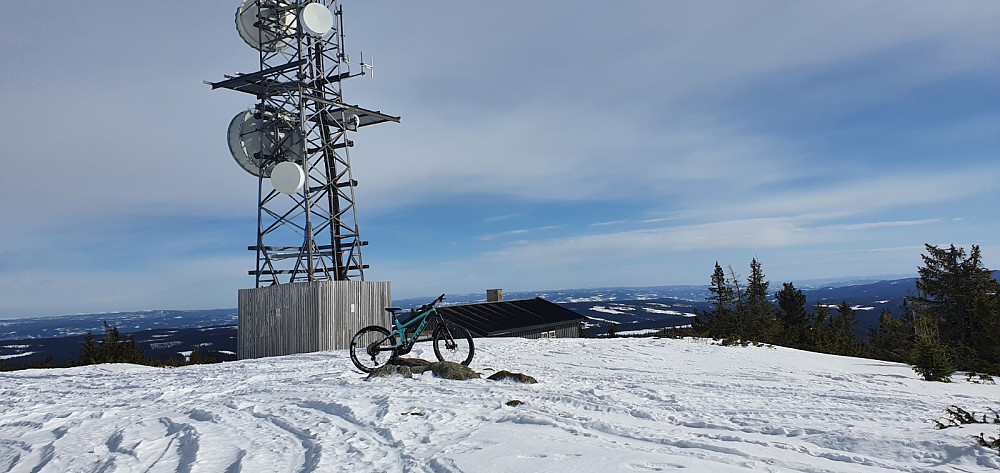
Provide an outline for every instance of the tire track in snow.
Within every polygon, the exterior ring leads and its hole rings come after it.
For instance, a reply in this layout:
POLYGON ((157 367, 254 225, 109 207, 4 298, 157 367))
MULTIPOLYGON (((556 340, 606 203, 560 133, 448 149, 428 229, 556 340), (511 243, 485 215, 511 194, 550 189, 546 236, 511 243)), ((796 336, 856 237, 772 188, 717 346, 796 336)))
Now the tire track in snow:
POLYGON ((178 464, 176 471, 180 473, 190 473, 192 466, 196 461, 199 448, 199 435, 197 431, 191 424, 183 423, 175 423, 169 418, 163 417, 158 420, 167 428, 166 436, 171 438, 168 447, 176 442, 176 450, 178 454, 178 464))
POLYGON ((283 430, 299 441, 304 449, 302 466, 298 471, 302 473, 309 473, 316 470, 322 456, 322 445, 317 441, 316 436, 307 429, 301 429, 296 427, 294 423, 274 414, 258 412, 250 412, 255 417, 266 420, 280 429, 283 430))

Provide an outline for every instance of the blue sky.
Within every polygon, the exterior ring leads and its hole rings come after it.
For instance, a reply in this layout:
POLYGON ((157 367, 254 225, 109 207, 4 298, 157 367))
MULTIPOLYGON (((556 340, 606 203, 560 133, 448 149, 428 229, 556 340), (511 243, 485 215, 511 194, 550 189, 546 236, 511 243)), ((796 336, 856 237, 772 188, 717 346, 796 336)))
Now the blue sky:
MULTIPOLYGON (((595 2, 343 1, 348 53, 375 58, 375 79, 355 79, 344 84, 345 101, 402 116, 402 123, 367 128, 356 134, 351 152, 361 236, 372 243, 364 252, 368 280, 392 280, 394 297, 476 292, 499 286, 507 291, 631 285, 706 284, 716 260, 742 273, 756 255, 772 283, 827 278, 914 274, 924 244, 981 245, 987 267, 1000 268, 1000 226, 995 209, 1000 180, 1000 1, 711 2, 595 2)), ((226 148, 225 129, 234 115, 252 104, 244 94, 212 90, 201 82, 256 68, 256 53, 240 40, 232 23, 237 2, 61 2, 45 0, 9 4, 0 20, 0 203, 0 318, 127 310, 236 307, 236 291, 254 284, 246 272, 255 262, 246 247, 255 239, 256 181, 237 167, 226 148)))

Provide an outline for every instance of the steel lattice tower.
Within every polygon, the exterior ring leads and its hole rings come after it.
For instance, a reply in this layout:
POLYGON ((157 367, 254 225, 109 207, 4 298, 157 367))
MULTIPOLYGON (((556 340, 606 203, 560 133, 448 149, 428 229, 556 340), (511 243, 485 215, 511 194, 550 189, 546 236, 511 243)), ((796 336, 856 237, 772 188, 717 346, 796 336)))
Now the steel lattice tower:
POLYGON ((259 51, 259 72, 235 75, 219 82, 208 83, 213 89, 225 88, 254 95, 258 103, 234 119, 230 127, 230 147, 245 151, 243 167, 258 177, 258 227, 256 243, 248 248, 257 254, 256 268, 248 273, 255 276, 257 287, 284 283, 335 280, 365 280, 361 248, 368 243, 360 238, 355 207, 355 181, 351 171, 349 149, 354 145, 347 135, 361 127, 388 121, 399 122, 399 118, 344 103, 342 84, 345 79, 364 75, 364 63, 359 72, 352 74, 344 45, 343 11, 337 0, 244 0, 236 14, 237 29, 246 42, 259 51), (302 187, 287 193, 276 190, 270 173, 277 165, 287 161, 300 165, 304 179, 302 187))

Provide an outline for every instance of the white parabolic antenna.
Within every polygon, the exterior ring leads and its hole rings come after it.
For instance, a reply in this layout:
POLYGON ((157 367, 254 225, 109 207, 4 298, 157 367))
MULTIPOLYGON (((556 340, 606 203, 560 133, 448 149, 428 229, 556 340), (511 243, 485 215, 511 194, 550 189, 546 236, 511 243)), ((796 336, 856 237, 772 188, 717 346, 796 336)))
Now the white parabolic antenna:
POLYGON ((265 136, 265 120, 257 116, 270 116, 271 114, 259 114, 253 109, 249 109, 236 115, 231 122, 228 129, 228 143, 232 156, 239 166, 254 176, 269 178, 273 168, 277 162, 273 159, 280 153, 287 158, 293 160, 301 160, 303 140, 298 129, 280 130, 276 133, 272 130, 268 131, 272 136, 265 136))
MULTIPOLYGON (((237 10, 235 19, 237 30, 240 36, 248 45, 260 51, 275 52, 287 47, 293 39, 295 17, 293 13, 289 11, 277 13, 276 21, 271 21, 263 28, 259 27, 257 0, 243 0, 237 10)), ((277 6, 273 1, 261 0, 260 17, 268 18, 272 16, 277 6)))
POLYGON ((329 9, 322 4, 313 2, 307 5, 301 10, 299 20, 304 31, 310 35, 316 37, 321 37, 331 30, 333 26, 333 16, 329 9))
POLYGON ((289 161, 285 161, 277 164, 271 171, 270 181, 275 189, 282 193, 290 195, 294 194, 301 189, 305 181, 305 173, 303 169, 299 164, 289 161))

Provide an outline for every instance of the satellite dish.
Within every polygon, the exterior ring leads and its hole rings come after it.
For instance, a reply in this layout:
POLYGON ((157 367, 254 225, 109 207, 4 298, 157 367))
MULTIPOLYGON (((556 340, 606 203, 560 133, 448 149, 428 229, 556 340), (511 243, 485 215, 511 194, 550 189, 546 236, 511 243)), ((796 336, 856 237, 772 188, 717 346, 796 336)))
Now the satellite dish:
POLYGON ((248 45, 260 51, 273 52, 280 51, 289 45, 294 33, 294 26, 295 16, 291 11, 277 11, 277 6, 275 2, 270 0, 260 0, 260 9, 257 0, 243 0, 237 10, 235 21, 239 35, 248 45), (277 14, 277 21, 263 21, 258 17, 269 18, 277 14))
POLYGON ((303 7, 299 15, 299 21, 304 31, 308 34, 315 37, 321 37, 330 31, 333 26, 333 16, 329 9, 320 3, 314 2, 303 7))
POLYGON ((272 169, 270 179, 274 188, 280 192, 289 195, 295 194, 301 189, 305 181, 305 173, 303 169, 299 164, 288 161, 279 163, 272 169))
POLYGON ((280 158, 301 162, 303 142, 301 132, 296 128, 274 129, 268 126, 274 115, 268 112, 261 113, 252 108, 235 115, 228 128, 228 143, 232 156, 241 167, 252 175, 268 178, 280 158))
POLYGON ((357 114, 336 113, 326 112, 326 118, 339 128, 348 131, 357 131, 360 126, 360 118, 357 114))

